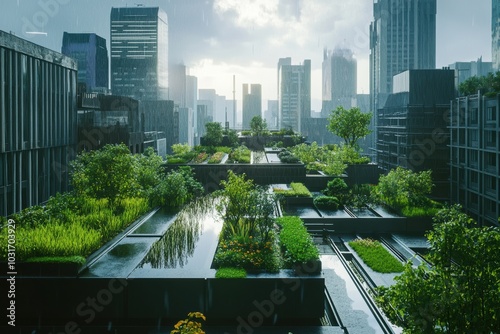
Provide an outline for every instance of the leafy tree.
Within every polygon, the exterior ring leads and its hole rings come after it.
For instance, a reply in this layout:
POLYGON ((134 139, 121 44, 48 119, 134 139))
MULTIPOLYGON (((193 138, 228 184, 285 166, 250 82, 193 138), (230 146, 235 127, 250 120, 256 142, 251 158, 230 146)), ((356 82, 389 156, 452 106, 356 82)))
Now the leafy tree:
POLYGON ((229 239, 233 237, 242 237, 246 239, 252 236, 259 235, 261 243, 268 241, 274 222, 272 218, 275 208, 275 198, 262 187, 256 187, 252 180, 245 180, 245 174, 239 175, 229 170, 227 181, 220 181, 224 189, 221 193, 221 201, 217 208, 223 218, 225 223, 223 233, 224 238, 229 239))
POLYGON ((267 123, 265 119, 264 119, 260 116, 255 116, 251 119, 250 123, 250 127, 253 135, 255 136, 259 136, 265 134, 267 131, 267 123))
POLYGON ((414 269, 409 263, 403 274, 396 278, 396 284, 388 288, 379 288, 378 302, 392 321, 403 328, 405 333, 497 333, 500 326, 500 249, 500 228, 477 227, 474 221, 462 212, 460 206, 456 205, 441 210, 436 216, 434 228, 428 235, 430 246, 429 260, 434 264, 430 268, 424 265, 414 269))
POLYGON ((374 198, 397 210, 410 206, 424 206, 429 204, 429 200, 427 197, 431 192, 433 187, 432 178, 432 171, 430 170, 416 173, 410 170, 398 166, 395 170, 391 170, 387 175, 380 176, 378 185, 374 189, 373 193, 374 198))
POLYGON ((127 146, 123 144, 117 145, 108 145, 99 150, 84 152, 71 162, 72 172, 72 185, 77 195, 83 195, 96 198, 108 198, 111 202, 118 198, 133 197, 138 195, 140 187, 136 177, 137 167, 135 159, 131 154, 127 146))
POLYGON ((334 134, 344 139, 346 145, 356 148, 358 139, 363 138, 371 132, 368 128, 372 116, 371 113, 363 113, 359 108, 355 107, 349 109, 345 109, 340 105, 337 109, 332 111, 329 117, 329 123, 327 126, 328 130, 334 134))
POLYGON ((459 92, 465 96, 470 95, 474 95, 478 93, 478 91, 487 96, 494 96, 500 92, 500 71, 494 74, 490 72, 488 75, 479 77, 475 76, 471 77, 464 81, 459 85, 459 92))
POLYGON ((206 129, 206 133, 204 137, 205 139, 205 145, 210 146, 220 146, 222 142, 223 136, 223 130, 222 125, 218 122, 207 122, 205 125, 206 129))
POLYGON ((227 136, 228 144, 228 146, 234 148, 238 146, 239 145, 238 136, 237 132, 235 130, 231 129, 225 129, 224 131, 224 135, 227 136))

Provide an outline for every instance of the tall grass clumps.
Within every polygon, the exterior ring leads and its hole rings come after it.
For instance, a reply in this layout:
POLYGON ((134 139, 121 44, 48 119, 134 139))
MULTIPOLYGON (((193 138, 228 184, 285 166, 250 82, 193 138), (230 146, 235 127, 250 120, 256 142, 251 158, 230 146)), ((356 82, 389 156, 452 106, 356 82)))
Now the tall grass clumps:
POLYGON ((60 256, 76 256, 78 255, 87 256, 100 247, 102 238, 100 231, 91 229, 85 226, 80 222, 75 222, 65 225, 58 223, 51 223, 32 229, 21 228, 16 230, 16 255, 20 261, 24 261, 33 257, 60 256))
POLYGON ((370 239, 360 239, 349 242, 349 244, 369 267, 376 272, 385 273, 399 273, 403 272, 404 268, 403 264, 400 262, 385 249, 380 242, 370 239))
POLYGON ((319 253, 301 219, 296 216, 290 216, 286 217, 281 217, 276 220, 278 225, 282 227, 279 235, 279 239, 286 265, 290 266, 298 263, 302 263, 319 259, 319 253))

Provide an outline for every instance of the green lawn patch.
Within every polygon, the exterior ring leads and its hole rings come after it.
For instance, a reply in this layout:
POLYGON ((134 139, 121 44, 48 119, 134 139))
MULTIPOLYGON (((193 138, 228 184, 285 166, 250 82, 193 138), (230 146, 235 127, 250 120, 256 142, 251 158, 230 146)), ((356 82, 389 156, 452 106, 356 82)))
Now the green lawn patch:
POLYGON ((404 268, 403 264, 400 262, 385 249, 380 242, 370 239, 361 239, 349 242, 349 244, 369 267, 375 271, 381 273, 398 273, 403 272, 404 268))
POLYGON ((223 268, 219 268, 216 273, 215 277, 218 278, 246 278, 247 274, 246 270, 242 268, 238 268, 227 267, 223 268))
POLYGON ((304 184, 296 182, 292 182, 290 185, 291 189, 287 189, 275 188, 273 189, 275 193, 282 194, 287 197, 310 197, 312 196, 310 192, 304 184))
POLYGON ((287 265, 292 265, 296 263, 302 263, 313 260, 319 259, 319 252, 312 240, 302 220, 296 216, 288 216, 277 218, 276 222, 282 227, 279 237, 280 242, 284 256, 284 259, 287 265))

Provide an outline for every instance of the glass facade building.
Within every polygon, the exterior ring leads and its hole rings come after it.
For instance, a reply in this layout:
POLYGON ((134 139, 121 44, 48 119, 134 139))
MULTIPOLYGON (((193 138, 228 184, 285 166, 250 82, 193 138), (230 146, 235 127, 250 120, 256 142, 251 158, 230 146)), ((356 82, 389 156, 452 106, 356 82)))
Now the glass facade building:
POLYGON ((500 0, 492 0, 492 16, 491 23, 492 45, 492 56, 493 70, 496 71, 500 70, 500 0))
POLYGON ((105 39, 95 34, 85 33, 72 33, 64 32, 61 53, 77 60, 78 66, 77 81, 81 83, 85 84, 86 92, 106 92, 109 87, 109 66, 108 53, 105 39))
POLYGON ((111 87, 113 94, 130 97, 140 100, 168 100, 168 25, 167 14, 158 7, 128 7, 124 8, 111 8, 111 87))
POLYGON ((75 157, 77 118, 76 108, 77 64, 73 59, 4 32, 0 31, 0 80, 2 84, 0 92, 0 215, 5 216, 19 211, 27 207, 47 201, 50 196, 67 190, 69 181, 68 164, 75 157))
POLYGON ((373 8, 374 16, 373 21, 370 26, 370 89, 372 110, 383 107, 387 97, 392 91, 392 77, 406 70, 417 69, 436 69, 436 17, 437 7, 436 0, 374 0, 373 8))
POLYGON ((328 117, 331 111, 337 108, 337 106, 342 106, 346 108, 354 107, 357 94, 357 63, 351 50, 347 49, 336 49, 333 51, 324 50, 322 69, 322 77, 323 81, 322 92, 322 117, 328 117))
POLYGON ((283 129, 291 129, 295 131, 301 132, 302 124, 302 120, 311 118, 311 60, 304 60, 304 63, 300 65, 291 65, 291 58, 279 58, 278 67, 278 95, 279 111, 278 128, 283 129))
POLYGON ((253 117, 258 116, 262 116, 262 88, 260 84, 243 84, 242 99, 242 129, 250 129, 250 124, 253 117))

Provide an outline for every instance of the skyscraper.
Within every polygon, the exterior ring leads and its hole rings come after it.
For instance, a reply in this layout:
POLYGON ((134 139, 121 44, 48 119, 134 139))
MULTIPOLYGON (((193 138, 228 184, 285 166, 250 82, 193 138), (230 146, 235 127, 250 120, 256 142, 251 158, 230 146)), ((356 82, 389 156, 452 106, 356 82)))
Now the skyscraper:
POLYGON ((327 51, 325 48, 322 69, 323 86, 322 91, 323 95, 322 102, 322 117, 328 117, 329 113, 338 106, 342 106, 345 108, 350 108, 355 104, 355 100, 357 93, 357 63, 353 56, 352 50, 346 49, 336 49, 333 51, 327 51))
POLYGON ((492 19, 491 23, 492 43, 492 57, 493 69, 496 71, 500 70, 500 0, 492 0, 492 19))
POLYGON ((250 124, 253 117, 258 116, 262 116, 262 95, 261 93, 262 89, 260 84, 251 84, 249 87, 249 84, 243 84, 242 103, 242 114, 243 118, 242 123, 242 129, 250 129, 250 124))
POLYGON ((108 54, 105 39, 93 33, 72 33, 64 32, 62 44, 61 53, 77 60, 78 66, 78 74, 77 78, 79 84, 85 84, 86 92, 107 91, 109 84, 108 75, 109 67, 108 54))
POLYGON ((168 27, 167 14, 158 7, 127 7, 125 8, 112 8, 111 13, 111 87, 113 94, 133 97, 140 100, 168 100, 168 27))
POLYGON ((311 61, 306 59, 302 65, 292 65, 290 56, 287 58, 280 58, 278 64, 278 101, 279 105, 278 128, 290 128, 300 133, 302 120, 311 117, 311 61))
POLYGON ((374 20, 370 26, 370 82, 371 104, 374 111, 384 106, 386 97, 392 92, 393 76, 406 70, 417 69, 435 69, 436 63, 436 0, 374 0, 374 20))

